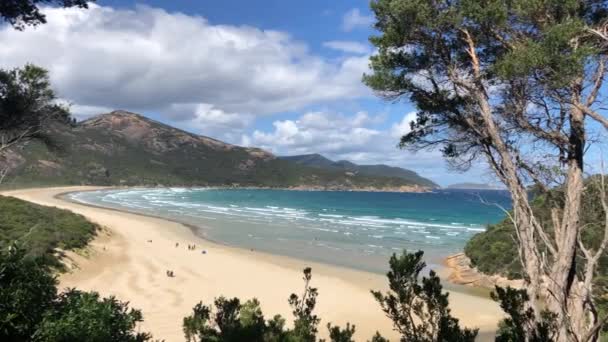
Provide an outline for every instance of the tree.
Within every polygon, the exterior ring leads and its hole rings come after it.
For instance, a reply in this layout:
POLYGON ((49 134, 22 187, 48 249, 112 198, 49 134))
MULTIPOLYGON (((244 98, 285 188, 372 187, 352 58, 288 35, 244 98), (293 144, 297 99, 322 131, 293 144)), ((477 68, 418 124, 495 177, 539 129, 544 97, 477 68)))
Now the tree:
POLYGON ((56 280, 46 263, 35 257, 26 257, 26 251, 18 245, 14 244, 0 251, 0 341, 108 341, 139 342, 147 341, 152 337, 147 333, 136 332, 138 323, 143 320, 141 311, 128 308, 128 303, 118 301, 114 297, 102 298, 96 292, 81 292, 74 289, 58 294, 56 280))
POLYGON ((71 7, 88 8, 88 2, 92 2, 95 0, 4 0, 0 2, 0 18, 12 25, 16 30, 22 30, 27 26, 35 26, 46 23, 46 17, 41 11, 39 6, 44 5, 52 5, 61 6, 66 8, 71 7))
POLYGON ((330 322, 327 325, 329 332, 330 341, 335 342, 354 342, 353 338, 355 331, 355 325, 351 326, 348 322, 345 329, 342 329, 338 326, 332 326, 330 322))
POLYGON ((53 301, 57 296, 56 280, 52 275, 46 264, 35 258, 26 258, 25 250, 14 244, 0 252, 0 341, 27 341, 33 336, 44 315, 52 306, 53 301))
POLYGON ((390 292, 386 294, 376 291, 371 292, 389 318, 393 321, 394 329, 402 336, 400 341, 415 342, 433 342, 437 341, 448 342, 474 342, 478 330, 461 329, 457 318, 451 317, 448 300, 448 293, 442 293, 442 287, 438 276, 431 270, 428 278, 424 276, 419 284, 420 273, 427 265, 422 261, 423 251, 408 254, 405 250, 401 256, 393 254, 389 261, 390 269, 387 275, 389 282, 390 292))
MULTIPOLYGON (((534 313, 531 319, 540 320, 543 303, 555 315, 558 329, 555 341, 595 341, 602 326, 608 318, 599 316, 594 297, 593 280, 598 261, 608 245, 608 232, 597 248, 592 248, 582 243, 581 204, 586 150, 591 142, 590 125, 606 133, 608 121, 601 108, 603 82, 606 71, 607 43, 602 34, 606 32, 608 5, 603 1, 503 0, 422 0, 375 0, 370 4, 376 18, 375 28, 381 33, 369 39, 379 50, 370 60, 372 73, 364 76, 364 82, 384 98, 394 100, 408 98, 417 106, 417 118, 411 125, 411 131, 402 137, 400 146, 414 149, 439 148, 453 166, 465 169, 479 159, 483 159, 510 191, 513 205, 511 218, 516 231, 518 250, 530 300, 526 304, 534 313), (543 193, 555 186, 564 189, 564 201, 555 203, 551 209, 553 235, 549 235, 538 221, 529 202, 526 186, 532 183, 543 193), (584 255, 584 262, 576 262, 578 251, 584 255)), ((532 331, 526 331, 526 339, 531 339, 532 331)))
POLYGON ((290 296, 288 301, 293 311, 294 318, 295 316, 293 334, 298 337, 299 341, 306 342, 314 342, 318 331, 317 327, 320 321, 320 320, 313 312, 316 305, 316 299, 318 295, 318 290, 310 286, 310 281, 312 277, 312 273, 311 268, 308 267, 303 270, 304 275, 303 279, 305 284, 303 294, 299 298, 295 293, 290 296))
POLYGON ((509 315, 500 324, 495 341, 500 342, 524 341, 527 339, 532 342, 549 342, 554 341, 558 330, 555 320, 555 314, 545 310, 541 312, 541 316, 537 320, 533 309, 525 306, 529 299, 527 291, 514 289, 509 287, 505 289, 496 286, 496 291, 491 294, 492 298, 501 304, 501 308, 509 315))
POLYGON ((127 342, 139 342, 148 341, 151 337, 149 333, 136 332, 137 325, 144 320, 141 311, 127 307, 128 303, 120 301, 113 297, 103 298, 96 292, 83 292, 75 289, 71 289, 60 294, 53 304, 53 308, 46 313, 35 334, 33 340, 37 341, 52 342, 102 342, 106 341, 127 342))
POLYGON ((9 149, 15 145, 31 139, 40 139, 47 143, 51 143, 45 131, 52 122, 70 123, 70 117, 68 109, 57 103, 55 94, 51 87, 48 72, 44 69, 27 63, 23 68, 8 70, 0 69, 0 165, 4 165, 0 171, 0 184, 10 168, 6 160, 9 149))
MULTIPOLYGON (((207 341, 253 341, 276 342, 317 342, 318 325, 321 321, 314 313, 318 291, 310 286, 312 272, 310 268, 305 268, 303 280, 305 284, 303 294, 300 296, 293 294, 289 297, 288 301, 293 310, 294 320, 293 329, 285 329, 285 320, 279 315, 275 315, 271 320, 265 321, 258 299, 253 299, 242 304, 238 298, 227 299, 223 297, 215 299, 213 308, 199 303, 195 306, 191 315, 184 318, 183 323, 183 329, 185 337, 188 342, 207 341)), ((332 326, 329 322, 327 326, 331 342, 350 342, 355 332, 355 326, 348 324, 344 330, 337 326, 332 326)))

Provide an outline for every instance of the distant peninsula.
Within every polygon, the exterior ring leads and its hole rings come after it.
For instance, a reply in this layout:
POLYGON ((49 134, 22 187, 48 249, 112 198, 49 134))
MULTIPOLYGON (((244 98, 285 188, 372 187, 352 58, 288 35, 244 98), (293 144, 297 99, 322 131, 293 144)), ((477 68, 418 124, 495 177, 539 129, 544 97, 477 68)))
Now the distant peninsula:
POLYGON ((447 189, 463 189, 484 190, 502 190, 505 188, 498 186, 489 184, 481 183, 464 182, 462 183, 457 183, 447 186, 447 189))
POLYGON ((440 186, 431 180, 423 177, 411 170, 382 164, 368 165, 359 165, 346 160, 335 161, 331 160, 320 154, 307 154, 303 155, 285 156, 279 157, 281 159, 294 162, 301 165, 332 171, 337 171, 348 172, 354 175, 363 175, 373 177, 381 177, 398 178, 416 184, 431 188, 437 188, 440 186))

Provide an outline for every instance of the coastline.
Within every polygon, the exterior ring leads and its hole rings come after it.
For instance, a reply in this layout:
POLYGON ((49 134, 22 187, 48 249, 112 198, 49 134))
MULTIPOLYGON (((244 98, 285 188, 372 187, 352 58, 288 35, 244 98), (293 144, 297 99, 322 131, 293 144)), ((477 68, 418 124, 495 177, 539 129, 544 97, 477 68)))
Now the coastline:
MULTIPOLYGON (((114 294, 120 299, 129 301, 133 307, 142 309, 145 320, 141 328, 152 332, 154 337, 171 341, 183 340, 181 321, 200 300, 208 304, 218 295, 237 296, 244 300, 257 296, 267 317, 279 313, 288 319, 292 316, 286 300, 290 293, 301 291, 301 271, 306 265, 313 268, 313 286, 318 287, 320 292, 317 313, 323 320, 320 326, 321 337, 326 336, 325 324, 329 322, 342 325, 349 321, 357 326, 356 340, 368 340, 377 329, 389 339, 396 339, 390 323, 369 293, 370 289, 386 290, 386 278, 381 275, 238 248, 216 243, 197 236, 187 226, 162 218, 71 202, 60 196, 69 192, 101 189, 104 187, 62 187, 15 190, 2 193, 40 204, 59 207, 81 214, 106 228, 109 233, 98 236, 91 244, 91 258, 72 256, 79 268, 60 276, 60 287, 76 287, 86 290, 95 290, 104 295, 114 294), (185 245, 194 243, 208 251, 206 255, 186 250, 185 245), (167 278, 163 272, 168 269, 175 271, 176 278, 167 278)), ((487 335, 493 333, 502 314, 498 305, 490 300, 459 292, 450 292, 452 310, 465 326, 477 327, 487 335)))
POLYGON ((497 275, 490 275, 480 272, 477 268, 473 266, 471 260, 462 252, 446 257, 444 260, 444 264, 449 270, 449 274, 446 279, 450 283, 467 286, 473 288, 484 289, 489 291, 494 290, 495 286, 519 288, 523 288, 523 280, 519 279, 509 279, 503 276, 497 275))

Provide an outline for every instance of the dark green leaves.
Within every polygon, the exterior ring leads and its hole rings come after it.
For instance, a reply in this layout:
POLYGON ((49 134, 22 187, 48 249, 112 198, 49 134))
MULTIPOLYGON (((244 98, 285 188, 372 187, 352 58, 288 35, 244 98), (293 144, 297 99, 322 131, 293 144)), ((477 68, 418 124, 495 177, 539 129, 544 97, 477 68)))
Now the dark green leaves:
POLYGON ((92 2, 95 0, 2 0, 0 3, 0 18, 1 18, 11 24, 16 30, 22 30, 27 26, 35 26, 46 23, 46 16, 40 11, 40 6, 49 5, 55 5, 65 7, 73 7, 88 8, 88 2, 92 2))
POLYGON ((55 279, 46 264, 35 258, 27 257, 24 249, 16 244, 0 250, 0 340, 5 341, 75 342, 82 341, 103 342, 107 341, 128 342, 141 342, 150 340, 150 334, 136 332, 138 323, 143 320, 141 312, 128 307, 128 303, 119 301, 113 297, 102 298, 95 292, 88 293, 75 290, 71 290, 58 294, 55 279))
POLYGON ((442 293, 442 286, 438 277, 433 271, 429 271, 429 277, 424 277, 420 280, 420 274, 426 266, 422 260, 423 252, 409 253, 405 252, 400 256, 393 254, 389 262, 391 268, 387 275, 391 292, 384 294, 378 291, 372 291, 372 293, 386 314, 393 322, 395 330, 401 334, 401 340, 410 342, 461 341, 474 341, 477 334, 477 330, 461 329, 457 319, 451 316, 449 306, 447 293, 442 293))

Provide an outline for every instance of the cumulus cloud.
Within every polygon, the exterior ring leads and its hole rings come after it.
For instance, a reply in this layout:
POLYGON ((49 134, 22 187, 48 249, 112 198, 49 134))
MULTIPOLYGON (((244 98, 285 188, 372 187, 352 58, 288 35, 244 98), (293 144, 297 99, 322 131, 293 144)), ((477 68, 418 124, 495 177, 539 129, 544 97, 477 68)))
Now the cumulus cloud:
MULTIPOLYGON (((306 45, 295 40, 288 33, 245 26, 213 25, 204 18, 139 5, 133 9, 117 9, 91 4, 90 10, 46 8, 48 24, 21 32, 16 31, 7 25, 0 27, 0 63, 2 67, 15 67, 29 61, 49 69, 52 81, 60 96, 82 108, 84 113, 99 108, 118 108, 160 112, 181 106, 193 108, 213 108, 212 113, 249 113, 246 115, 261 115, 304 108, 308 105, 331 101, 356 98, 369 93, 360 82, 361 75, 367 70, 367 56, 354 56, 338 61, 330 61, 311 53, 306 45)), ((228 115, 228 121, 235 117, 228 115)))
POLYGON ((411 131, 411 122, 416 120, 416 112, 411 112, 403 116, 402 120, 392 125, 391 130, 391 136, 395 138, 400 139, 404 135, 411 131))
POLYGON ((191 104, 176 104, 172 105, 164 112, 164 116, 172 121, 172 123, 176 126, 189 131, 195 131, 201 134, 211 136, 218 139, 230 142, 238 141, 245 130, 251 126, 255 119, 255 115, 247 114, 226 112, 213 106, 212 104, 202 103, 193 103, 191 104))
POLYGON ((71 104, 70 107, 70 111, 74 117, 75 117, 79 120, 83 120, 98 114, 110 112, 113 109, 108 107, 102 106, 89 106, 85 105, 71 104))
POLYGON ((257 146, 268 150, 277 155, 289 155, 319 153, 333 160, 347 160, 361 164, 385 164, 407 168, 415 171, 424 176, 446 184, 473 179, 484 179, 488 178, 486 167, 479 167, 468 173, 448 173, 448 167, 439 151, 420 151, 416 153, 398 148, 399 138, 409 130, 409 122, 415 118, 415 113, 408 113, 398 122, 392 125, 386 124, 384 115, 371 115, 366 112, 359 112, 348 115, 338 114, 324 111, 306 112, 295 120, 276 120, 270 130, 256 130, 251 134, 242 135, 240 143, 246 146, 257 146))
POLYGON ((369 16, 361 14, 360 10, 357 8, 353 8, 344 14, 342 24, 342 29, 347 32, 351 31, 357 28, 365 27, 369 27, 373 24, 374 20, 373 16, 369 16))
POLYGON ((323 46, 332 49, 340 51, 347 53, 358 54, 370 54, 370 48, 366 45, 359 42, 353 41, 328 41, 323 43, 323 46))
POLYGON ((255 130, 252 135, 243 136, 242 143, 262 147, 281 155, 290 154, 323 153, 331 155, 341 155, 367 149, 370 142, 382 132, 370 127, 384 119, 380 116, 371 116, 365 112, 359 112, 351 116, 322 112, 309 112, 302 115, 296 120, 281 120, 273 122, 274 130, 269 132, 255 130))

